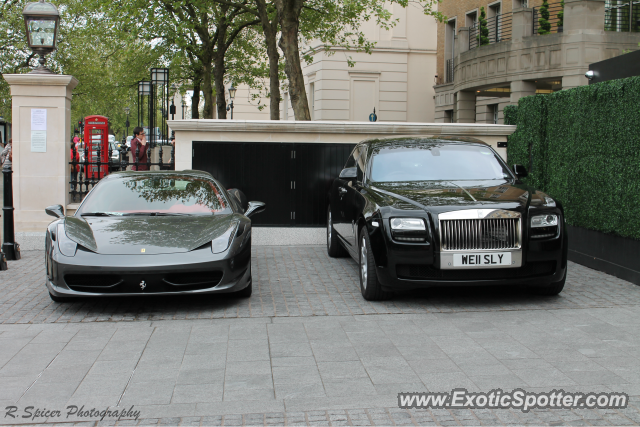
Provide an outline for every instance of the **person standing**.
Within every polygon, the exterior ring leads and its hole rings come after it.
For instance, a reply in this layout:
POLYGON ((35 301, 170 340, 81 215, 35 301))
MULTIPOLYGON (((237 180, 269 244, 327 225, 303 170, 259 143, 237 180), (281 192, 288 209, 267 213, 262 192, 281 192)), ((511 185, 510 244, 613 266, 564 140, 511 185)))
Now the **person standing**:
POLYGON ((0 155, 0 165, 1 165, 3 169, 5 166, 10 169, 11 169, 12 165, 12 139, 9 139, 1 154, 0 155))
POLYGON ((146 135, 142 127, 136 127, 133 131, 133 135, 134 137, 131 141, 132 166, 132 170, 136 171, 145 171, 149 170, 147 163, 147 146, 146 135), (137 154, 138 165, 136 168, 136 152, 137 154), (139 152, 137 151, 139 146, 139 152))

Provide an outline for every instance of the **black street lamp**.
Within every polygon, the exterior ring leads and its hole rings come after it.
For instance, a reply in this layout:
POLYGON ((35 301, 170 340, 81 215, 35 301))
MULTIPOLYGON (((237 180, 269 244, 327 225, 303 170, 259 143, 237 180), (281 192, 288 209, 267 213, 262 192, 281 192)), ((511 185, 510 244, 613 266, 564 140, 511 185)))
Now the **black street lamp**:
POLYGON ((128 130, 130 126, 129 117, 130 113, 130 109, 127 105, 124 110, 127 116, 125 125, 126 127, 126 133, 128 137, 128 130))
POLYGON ((40 56, 39 62, 39 66, 30 72, 34 74, 54 74, 51 70, 45 66, 46 61, 45 56, 56 49, 56 42, 59 24, 59 13, 57 9, 53 4, 44 2, 44 0, 36 2, 28 3, 23 10, 28 46, 32 51, 40 56))
POLYGON ((175 83, 172 85, 173 93, 171 100, 171 104, 169 108, 169 112, 172 116, 171 119, 174 120, 176 112, 175 99, 176 94, 178 89, 177 85, 175 83))
POLYGON ((235 97, 237 89, 232 85, 229 87, 228 92, 229 90, 230 103, 228 107, 227 106, 227 111, 231 111, 230 118, 232 121, 233 119, 233 111, 234 107, 233 100, 235 97))

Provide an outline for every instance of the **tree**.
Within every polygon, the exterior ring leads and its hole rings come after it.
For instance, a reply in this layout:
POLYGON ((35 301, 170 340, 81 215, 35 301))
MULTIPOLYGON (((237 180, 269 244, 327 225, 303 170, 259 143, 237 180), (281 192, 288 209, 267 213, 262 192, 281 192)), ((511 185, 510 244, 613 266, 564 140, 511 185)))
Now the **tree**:
POLYGON ((109 0, 102 0, 105 7, 109 7, 112 14, 127 16, 128 21, 134 23, 133 30, 142 38, 150 42, 160 43, 169 52, 176 54, 185 51, 194 85, 194 104, 199 93, 195 86, 200 82, 204 100, 203 118, 213 118, 215 105, 218 118, 226 118, 226 106, 224 80, 226 69, 225 58, 233 43, 240 37, 246 28, 259 24, 259 20, 239 5, 220 4, 212 1, 202 0, 116 0, 115 4, 109 0))
POLYGON ((549 5, 547 0, 544 0, 539 10, 540 16, 539 21, 538 34, 541 35, 550 34, 551 26, 550 21, 549 23, 550 14, 548 9, 549 5))
POLYGON ((489 32, 486 17, 486 12, 483 6, 480 9, 480 16, 478 22, 478 37, 477 35, 478 46, 490 45, 489 32))
MULTIPOLYGON (((112 20, 101 11, 100 6, 93 0, 68 0, 58 5, 60 20, 57 50, 47 57, 47 64, 54 72, 72 75, 79 79, 79 83, 73 92, 73 101, 71 105, 72 124, 93 113, 107 116, 110 120, 111 130, 119 136, 125 129, 126 114, 123 107, 129 106, 132 112, 131 121, 136 124, 137 81, 149 76, 149 69, 165 54, 161 48, 131 37, 120 19, 112 20)), ((35 63, 35 57, 27 47, 22 10, 27 0, 14 0, 0 3, 0 73, 17 73, 28 72, 35 63)), ((11 99, 6 81, 0 78, 0 114, 11 121, 11 99)))
MULTIPOLYGON (((307 39, 316 38, 322 41, 326 51, 337 45, 367 51, 373 46, 358 29, 363 20, 375 19, 377 24, 383 27, 393 26, 395 22, 391 18, 383 0, 345 0, 338 2, 331 0, 273 0, 277 10, 281 31, 279 43, 285 59, 285 70, 289 83, 289 93, 296 120, 310 120, 310 116, 300 58, 299 44, 301 33, 307 39)), ((444 16, 433 8, 440 0, 411 1, 419 5, 425 14, 432 16, 439 20, 443 20, 444 16)), ((407 7, 409 0, 393 0, 389 3, 407 7)))
POLYGON ((560 4, 561 8, 557 15, 558 20, 557 25, 557 27, 563 27, 564 11, 564 0, 561 0, 560 4))

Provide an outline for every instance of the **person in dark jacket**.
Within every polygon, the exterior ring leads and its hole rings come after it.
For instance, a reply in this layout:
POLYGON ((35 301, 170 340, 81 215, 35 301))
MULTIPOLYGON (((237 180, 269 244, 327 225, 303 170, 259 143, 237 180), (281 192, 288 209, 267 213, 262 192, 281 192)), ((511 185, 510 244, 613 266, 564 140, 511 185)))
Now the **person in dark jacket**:
POLYGON ((147 163, 147 144, 146 135, 142 127, 136 127, 133 131, 133 135, 134 137, 131 141, 132 166, 132 170, 136 171, 145 171, 149 170, 147 163), (136 154, 138 150, 139 146, 139 151, 137 155, 138 166, 135 165, 136 159, 136 154))

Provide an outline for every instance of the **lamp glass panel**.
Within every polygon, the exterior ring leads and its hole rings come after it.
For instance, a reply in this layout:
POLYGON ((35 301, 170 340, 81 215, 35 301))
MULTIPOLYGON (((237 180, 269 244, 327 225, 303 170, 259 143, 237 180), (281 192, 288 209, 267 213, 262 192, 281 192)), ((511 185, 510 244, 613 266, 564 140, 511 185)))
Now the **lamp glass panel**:
POLYGON ((55 40, 55 30, 56 24, 55 20, 43 19, 30 19, 28 22, 30 41, 31 46, 53 47, 55 40))

